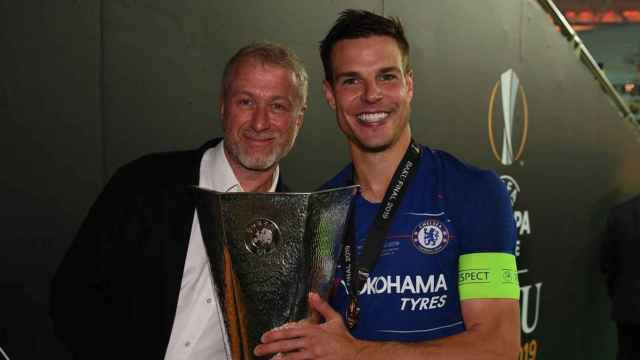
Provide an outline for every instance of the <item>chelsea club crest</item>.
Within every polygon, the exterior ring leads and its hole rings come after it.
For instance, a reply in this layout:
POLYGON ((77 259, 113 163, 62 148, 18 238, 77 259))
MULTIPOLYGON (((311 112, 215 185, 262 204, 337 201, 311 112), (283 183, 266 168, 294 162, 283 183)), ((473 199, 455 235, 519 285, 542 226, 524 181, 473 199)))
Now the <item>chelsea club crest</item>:
POLYGON ((442 251, 447 245, 450 239, 450 233, 446 225, 441 220, 430 218, 417 225, 412 233, 412 241, 415 247, 421 252, 425 254, 436 254, 442 251))

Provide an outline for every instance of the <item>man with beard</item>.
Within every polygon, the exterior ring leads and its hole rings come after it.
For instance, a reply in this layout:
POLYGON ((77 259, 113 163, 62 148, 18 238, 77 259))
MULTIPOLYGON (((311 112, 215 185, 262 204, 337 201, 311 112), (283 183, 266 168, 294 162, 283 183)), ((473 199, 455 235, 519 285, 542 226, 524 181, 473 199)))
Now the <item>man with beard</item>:
POLYGON ((447 153, 418 145, 412 138, 409 119, 414 86, 409 61, 409 46, 399 21, 365 11, 347 10, 342 13, 321 44, 321 54, 325 71, 324 92, 328 104, 336 113, 338 125, 348 141, 352 162, 328 183, 327 187, 360 184, 361 192, 355 199, 350 235, 345 243, 341 265, 336 274, 337 286, 330 306, 315 294, 309 294, 309 304, 326 319, 322 324, 302 323, 289 325, 266 333, 254 352, 260 356, 274 354, 283 359, 516 359, 519 349, 519 290, 514 252, 516 239, 511 205, 504 186, 494 173, 467 165, 447 153))
POLYGON ((202 239, 192 186, 198 186, 221 192, 261 192, 284 191, 277 163, 291 150, 302 123, 306 105, 308 77, 303 65, 290 50, 276 44, 260 43, 241 48, 226 64, 222 82, 219 112, 225 138, 212 140, 195 150, 148 155, 119 168, 91 209, 52 283, 51 312, 57 335, 79 359, 221 359, 227 356, 221 312, 212 285, 210 267, 202 239))

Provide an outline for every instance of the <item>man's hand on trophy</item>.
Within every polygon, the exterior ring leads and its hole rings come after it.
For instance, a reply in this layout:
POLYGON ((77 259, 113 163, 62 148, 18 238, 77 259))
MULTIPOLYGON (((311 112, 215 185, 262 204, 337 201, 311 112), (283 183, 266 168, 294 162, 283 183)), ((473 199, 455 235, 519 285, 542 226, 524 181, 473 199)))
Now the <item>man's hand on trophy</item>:
POLYGON ((305 359, 355 359, 360 351, 365 347, 365 343, 353 338, 346 328, 340 315, 325 301, 318 294, 310 293, 308 301, 311 309, 317 311, 326 321, 320 324, 307 321, 289 324, 269 331, 262 336, 260 345, 255 348, 254 352, 256 356, 266 356, 275 354, 274 359, 300 360, 305 359))

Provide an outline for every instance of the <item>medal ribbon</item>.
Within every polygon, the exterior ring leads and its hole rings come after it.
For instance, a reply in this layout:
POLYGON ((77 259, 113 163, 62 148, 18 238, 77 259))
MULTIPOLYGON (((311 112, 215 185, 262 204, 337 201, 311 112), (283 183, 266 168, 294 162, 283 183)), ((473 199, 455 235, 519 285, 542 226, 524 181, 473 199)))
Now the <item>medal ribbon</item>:
POLYGON ((366 282, 382 251, 385 238, 394 215, 405 193, 409 183, 416 172, 421 150, 412 139, 400 163, 396 169, 374 221, 366 237, 361 258, 357 262, 355 231, 355 206, 353 206, 349 216, 347 236, 343 250, 343 257, 345 273, 345 279, 351 300, 346 309, 346 324, 349 329, 353 329, 357 325, 359 312, 358 295, 366 282), (354 273, 357 268, 357 274, 354 273))

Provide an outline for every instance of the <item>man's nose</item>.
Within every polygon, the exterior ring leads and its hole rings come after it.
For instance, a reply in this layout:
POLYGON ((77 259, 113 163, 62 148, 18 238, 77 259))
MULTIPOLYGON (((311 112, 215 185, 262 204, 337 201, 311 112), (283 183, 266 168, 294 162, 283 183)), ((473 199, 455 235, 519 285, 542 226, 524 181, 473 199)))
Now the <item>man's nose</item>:
POLYGON ((368 102, 370 103, 374 103, 382 99, 382 91, 378 83, 375 80, 365 81, 364 95, 364 99, 368 102))
POLYGON ((256 131, 264 131, 270 129, 270 122, 268 110, 267 106, 258 106, 253 114, 251 121, 251 128, 256 131))

